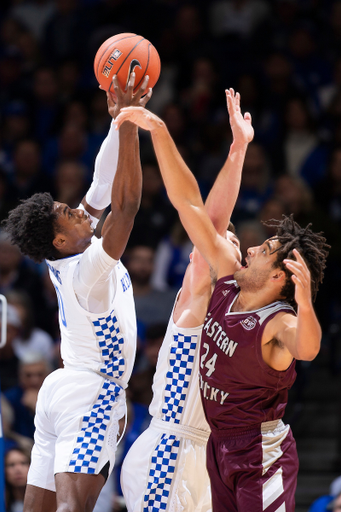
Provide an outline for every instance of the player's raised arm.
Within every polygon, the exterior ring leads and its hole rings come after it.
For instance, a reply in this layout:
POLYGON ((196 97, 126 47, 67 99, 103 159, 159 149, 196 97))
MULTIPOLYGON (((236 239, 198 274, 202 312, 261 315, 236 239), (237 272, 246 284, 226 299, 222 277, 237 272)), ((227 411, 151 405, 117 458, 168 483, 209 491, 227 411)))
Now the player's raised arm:
POLYGON ((230 272, 234 267, 228 253, 224 255, 226 248, 224 240, 217 232, 205 209, 197 182, 195 178, 185 163, 177 149, 170 135, 164 122, 158 117, 147 110, 139 107, 129 107, 122 110, 117 119, 117 126, 121 126, 124 121, 128 120, 151 132, 153 144, 168 195, 172 203, 179 213, 180 218, 189 236, 210 266, 215 275, 222 275, 230 272))
MULTIPOLYGON (((117 170, 119 147, 119 134, 112 120, 107 137, 103 142, 95 161, 95 168, 92 182, 88 191, 82 201, 85 210, 91 215, 93 228, 95 228, 105 209, 109 206, 111 199, 112 186, 117 170)), ((151 89, 143 98, 142 95, 148 86, 147 81, 145 81, 136 95, 120 94, 118 96, 107 93, 108 112, 114 120, 118 115, 121 109, 129 105, 136 105, 145 106, 151 96, 151 89)), ((113 82, 118 87, 117 77, 113 77, 113 82)), ((138 151, 138 139, 136 139, 136 146, 135 151, 138 151)))
MULTIPOLYGON (((251 122, 251 117, 249 113, 241 114, 240 103, 240 95, 231 88, 225 91, 229 118, 233 139, 227 159, 219 173, 209 194, 205 203, 205 207, 208 214, 212 221, 215 228, 220 235, 225 236, 238 195, 240 187, 242 171, 246 152, 249 143, 253 139, 254 131, 251 122)), ((209 272, 208 265, 196 248, 194 248, 191 264, 188 268, 183 284, 182 293, 187 290, 192 294, 202 294, 205 288, 209 272)), ((233 244, 238 245, 238 241, 236 237, 228 237, 233 244)))
POLYGON ((207 211, 218 233, 224 235, 229 223, 239 192, 243 165, 248 145, 252 140, 254 135, 254 131, 251 122, 251 115, 247 111, 243 117, 240 107, 240 95, 231 88, 225 91, 230 124, 232 132, 233 138, 228 157, 215 182, 207 198, 205 205, 207 211))
POLYGON ((295 300, 297 304, 297 318, 290 315, 285 315, 281 320, 281 328, 278 336, 294 358, 301 360, 312 360, 319 354, 322 332, 321 327, 316 316, 312 302, 311 287, 311 275, 306 263, 297 249, 293 249, 293 254, 297 260, 288 259, 284 260, 284 264, 292 273, 292 280, 295 285, 295 300))
MULTIPOLYGON (((140 203, 142 188, 142 176, 139 149, 138 133, 136 125, 126 121, 121 127, 119 131, 119 154, 116 174, 111 189, 111 211, 108 215, 103 225, 102 232, 104 250, 113 258, 118 260, 122 255, 127 243, 140 203)), ((133 93, 135 78, 135 73, 132 73, 129 80, 126 93, 122 91, 115 76, 113 81, 116 100, 114 102, 114 95, 107 93, 109 109, 115 110, 117 108, 116 103, 120 109, 125 105, 139 105, 140 101, 147 102, 151 94, 151 89, 144 100, 140 100, 147 90, 148 82, 148 78, 146 76, 142 85, 134 95, 133 93)))

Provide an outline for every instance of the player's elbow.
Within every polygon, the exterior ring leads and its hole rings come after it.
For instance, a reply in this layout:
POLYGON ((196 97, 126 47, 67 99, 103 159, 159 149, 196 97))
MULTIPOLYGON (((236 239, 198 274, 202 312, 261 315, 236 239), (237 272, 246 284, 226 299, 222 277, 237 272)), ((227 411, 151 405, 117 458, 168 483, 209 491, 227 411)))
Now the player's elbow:
POLYGON ((320 342, 316 342, 313 346, 306 347, 298 352, 296 359, 306 361, 311 361, 315 359, 318 354, 320 350, 320 342))
POLYGON ((114 215, 122 215, 128 217, 134 218, 136 215, 139 209, 141 201, 141 195, 132 195, 130 196, 125 196, 120 199, 117 198, 117 200, 111 204, 111 210, 114 215))

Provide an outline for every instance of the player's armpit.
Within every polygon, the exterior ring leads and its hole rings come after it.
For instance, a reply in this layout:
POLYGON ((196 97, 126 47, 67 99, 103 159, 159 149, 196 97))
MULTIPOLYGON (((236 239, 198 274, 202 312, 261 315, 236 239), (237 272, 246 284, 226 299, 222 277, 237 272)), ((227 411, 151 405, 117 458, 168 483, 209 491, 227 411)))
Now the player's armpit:
POLYGON ((280 312, 271 320, 266 325, 262 337, 262 350, 263 360, 273 369, 280 371, 286 371, 294 358, 298 359, 294 349, 295 342, 297 319, 294 315, 283 312, 280 312))

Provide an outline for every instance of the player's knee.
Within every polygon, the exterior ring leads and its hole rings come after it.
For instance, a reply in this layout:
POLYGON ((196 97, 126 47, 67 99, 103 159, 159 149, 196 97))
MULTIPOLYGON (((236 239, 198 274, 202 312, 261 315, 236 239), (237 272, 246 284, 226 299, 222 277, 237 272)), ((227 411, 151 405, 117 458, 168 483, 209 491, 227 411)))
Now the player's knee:
POLYGON ((98 498, 94 496, 88 496, 86 500, 77 500, 76 498, 72 499, 69 495, 68 501, 59 504, 56 512, 92 512, 98 498))

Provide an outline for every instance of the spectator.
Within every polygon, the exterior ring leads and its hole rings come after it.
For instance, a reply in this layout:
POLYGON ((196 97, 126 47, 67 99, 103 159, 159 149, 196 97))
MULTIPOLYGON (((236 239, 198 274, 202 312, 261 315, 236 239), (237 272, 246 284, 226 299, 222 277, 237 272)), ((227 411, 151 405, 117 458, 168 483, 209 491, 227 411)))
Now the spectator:
POLYGON ((333 512, 340 512, 341 510, 341 492, 329 505, 328 503, 327 510, 331 510, 333 512))
POLYGON ((30 121, 28 113, 28 109, 25 103, 21 101, 14 101, 6 105, 3 111, 2 140, 2 145, 10 162, 13 158, 13 151, 20 140, 29 138, 30 129, 30 121))
POLYGON ((20 361, 19 370, 19 384, 5 391, 5 396, 13 408, 15 416, 13 426, 14 431, 24 436, 32 438, 35 430, 34 423, 34 418, 38 392, 46 376, 50 373, 52 369, 49 363, 38 354, 32 353, 26 355, 24 359, 20 361))
POLYGON ((154 323, 163 322, 167 322, 172 308, 176 292, 176 288, 164 291, 156 290, 152 287, 151 279, 154 269, 155 250, 145 245, 139 245, 130 249, 127 258, 126 265, 130 275, 134 291, 137 318, 142 324, 139 334, 144 339, 143 329, 154 323))
POLYGON ((28 437, 23 436, 17 433, 12 430, 12 426, 14 421, 14 412, 12 407, 8 401, 2 392, 0 396, 1 402, 1 415, 3 432, 4 448, 4 453, 13 448, 19 448, 23 450, 27 455, 30 455, 33 445, 33 439, 28 437))
POLYGON ((261 245, 266 237, 264 228, 258 221, 254 220, 249 220, 241 222, 237 226, 237 233, 240 243, 240 249, 243 261, 245 265, 245 258, 247 255, 247 250, 249 247, 253 247, 261 245))
POLYGON ((88 171, 84 165, 76 161, 62 161, 57 165, 54 182, 55 190, 54 196, 58 202, 69 204, 70 208, 77 208, 85 194, 89 185, 87 178, 88 171))
POLYGON ((8 303, 12 305, 16 310, 19 316, 21 325, 19 335, 13 341, 13 346, 15 353, 19 360, 25 360, 26 355, 33 352, 39 355, 52 364, 55 354, 53 341, 50 335, 41 329, 36 327, 34 320, 33 306, 30 297, 24 292, 12 291, 7 294, 8 303))
POLYGON ((287 171, 291 176, 298 177, 302 177, 311 187, 316 183, 324 176, 328 153, 326 148, 321 144, 313 122, 313 119, 305 102, 299 98, 294 98, 287 101, 285 118, 286 130, 286 134, 284 144, 284 155, 287 171))
POLYGON ((244 164, 241 186, 239 195, 232 219, 236 223, 243 221, 241 220, 253 219, 259 212, 263 204, 270 196, 272 187, 270 170, 264 150, 261 145, 253 142, 249 145, 244 164))
MULTIPOLYGON (((20 318, 14 307, 10 305, 7 305, 7 340, 5 346, 0 349, 0 364, 1 386, 2 391, 5 391, 17 385, 18 378, 19 360, 15 354, 13 343, 14 339, 19 335, 21 325, 20 318)), ((0 317, 0 329, 2 324, 1 315, 0 317)), ((2 310, 0 306, 0 314, 2 310)))
POLYGON ((15 146, 13 156, 12 186, 11 189, 11 199, 17 201, 28 197, 36 191, 47 191, 51 190, 51 183, 47 176, 43 174, 42 170, 41 153, 40 147, 36 140, 30 139, 22 139, 15 146))
POLYGON ((59 93, 56 71, 52 68, 46 66, 44 67, 39 67, 35 72, 33 78, 33 85, 31 107, 31 114, 35 136, 39 142, 44 143, 52 136, 60 105, 58 93, 59 93))
POLYGON ((24 291, 30 296, 34 310, 34 316, 36 324, 43 327, 46 320, 46 309, 43 294, 43 289, 41 277, 35 268, 20 254, 18 247, 11 244, 8 237, 5 232, 0 231, 0 293, 6 295, 13 290, 24 291))
POLYGON ((182 285, 183 278, 189 261, 189 256, 193 246, 189 238, 180 221, 177 220, 172 229, 169 236, 165 237, 159 244, 156 251, 155 260, 155 266, 152 278, 152 284, 154 288, 162 291, 171 288, 179 289, 182 285))
MULTIPOLYGON (((0 167, 0 222, 7 217, 7 214, 10 209, 16 206, 16 200, 10 198, 9 189, 9 180, 6 172, 0 167)), ((0 239, 1 237, 1 229, 0 231, 0 239)))
POLYGON ((155 161, 144 162, 142 169, 143 174, 142 197, 140 208, 135 218, 135 221, 128 245, 130 247, 137 245, 147 245, 155 248, 161 239, 169 232, 174 220, 176 216, 175 210, 170 204, 165 192, 159 169, 155 161))
POLYGON ((19 448, 12 448, 5 454, 5 490, 6 512, 23 512, 23 507, 24 495, 26 490, 27 476, 30 463, 30 459, 27 454, 19 448))
POLYGON ((10 15, 16 20, 17 20, 24 26, 31 31, 37 40, 41 40, 47 23, 55 12, 55 3, 50 0, 33 0, 15 5, 14 5, 10 11, 10 15))
POLYGON ((332 510, 334 512, 339 512, 341 509, 341 477, 337 477, 331 482, 329 490, 329 494, 322 496, 315 500, 309 508, 308 512, 328 512, 328 510, 332 510))

